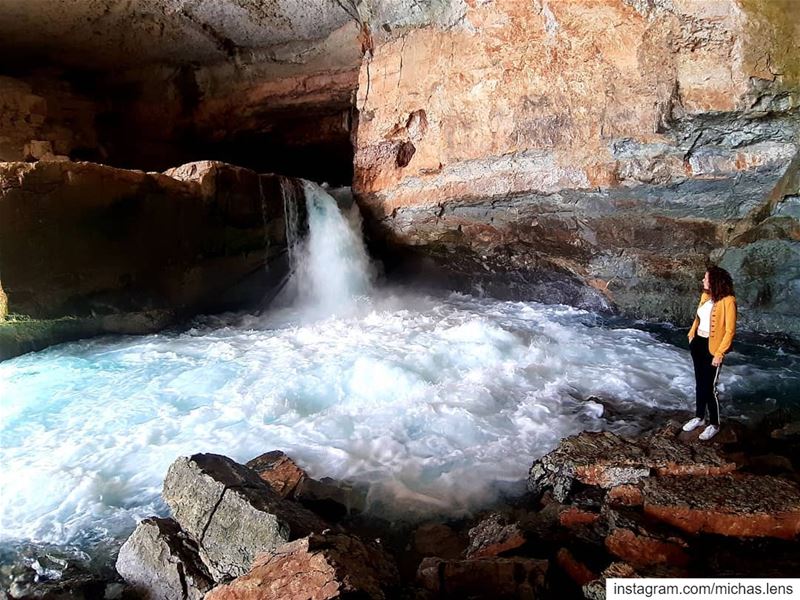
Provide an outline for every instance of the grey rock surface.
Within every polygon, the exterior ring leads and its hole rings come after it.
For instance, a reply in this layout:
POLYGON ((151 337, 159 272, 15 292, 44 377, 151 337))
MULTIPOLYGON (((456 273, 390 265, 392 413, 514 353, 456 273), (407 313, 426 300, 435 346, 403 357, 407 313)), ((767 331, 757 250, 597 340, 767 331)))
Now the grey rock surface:
POLYGON ((145 598, 155 600, 200 600, 213 585, 213 581, 201 561, 195 544, 180 528, 176 522, 170 519, 149 518, 142 521, 120 550, 116 565, 117 571, 136 592, 145 598))
POLYGON ((253 471, 224 456, 211 454, 198 454, 188 458, 182 456, 172 464, 164 482, 163 496, 181 527, 198 543, 200 556, 216 582, 244 575, 258 552, 270 550, 286 542, 326 528, 326 523, 312 513, 280 497, 253 471))

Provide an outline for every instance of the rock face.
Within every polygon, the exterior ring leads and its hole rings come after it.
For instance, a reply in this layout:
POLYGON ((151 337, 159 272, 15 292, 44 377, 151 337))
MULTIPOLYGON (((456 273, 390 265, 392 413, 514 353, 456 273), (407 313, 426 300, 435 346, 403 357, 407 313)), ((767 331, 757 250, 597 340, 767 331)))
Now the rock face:
POLYGON ((796 30, 784 23, 794 8, 789 2, 772 5, 751 0, 638 2, 619 0, 557 2, 504 0, 490 3, 468 2, 460 22, 447 29, 414 29, 378 42, 360 71, 354 189, 378 236, 387 240, 387 254, 403 253, 452 276, 451 280, 499 294, 622 310, 626 315, 687 321, 695 305, 699 279, 710 257, 730 267, 742 290, 742 325, 800 333, 797 309, 787 304, 785 292, 797 285, 793 268, 777 266, 797 254, 796 188, 772 192, 796 165, 800 78, 797 74, 796 30), (775 48, 779 69, 764 61, 763 47, 775 48), (765 261, 771 265, 765 282, 756 266, 765 261))
POLYGON ((675 426, 670 426, 638 441, 628 440, 609 432, 591 433, 585 432, 562 441, 558 448, 534 463, 529 471, 528 490, 537 494, 551 488, 555 500, 562 502, 566 499, 575 481, 587 485, 616 490, 615 495, 623 495, 622 503, 637 503, 636 493, 622 489, 625 484, 638 482, 652 473, 662 475, 721 475, 736 470, 736 464, 728 460, 714 447, 689 445, 678 440, 675 426))
POLYGON ((163 174, 121 170, 89 163, 39 161, 35 163, 0 163, 0 270, 10 312, 36 319, 92 319, 99 331, 127 332, 143 333, 164 327, 164 319, 154 314, 177 316, 257 304, 287 271, 282 254, 286 244, 283 210, 285 188, 293 185, 290 180, 213 162, 193 163, 163 174), (126 320, 122 317, 149 312, 150 318, 126 320))
POLYGON ((793 539, 800 535, 800 487, 788 481, 769 476, 727 475, 719 477, 702 477, 690 478, 666 477, 645 481, 643 488, 645 514, 693 534, 701 532, 743 537, 774 537, 784 539, 793 539))
POLYGON ((200 600, 213 586, 213 581, 200 559, 195 543, 182 531, 176 522, 170 519, 149 518, 142 521, 134 532, 121 548, 116 564, 117 571, 135 590, 146 598, 157 599, 169 599, 200 600))
POLYGON ((73 154, 98 157, 100 153, 95 124, 95 119, 99 111, 96 101, 80 94, 56 72, 34 74, 21 79, 0 75, 0 161, 49 160, 65 160, 73 154))
POLYGON ((280 498, 251 470, 223 456, 210 454, 199 454, 188 458, 180 458, 171 466, 164 482, 163 496, 175 518, 189 535, 198 542, 200 556, 216 582, 243 575, 258 553, 315 531, 321 531, 328 526, 313 513, 280 498))
POLYGON ((209 600, 306 600, 323 600, 354 597, 383 600, 398 582, 397 569, 383 550, 375 544, 366 544, 354 536, 343 534, 313 534, 307 537, 291 542, 259 556, 248 573, 226 585, 215 588, 205 597, 209 600))

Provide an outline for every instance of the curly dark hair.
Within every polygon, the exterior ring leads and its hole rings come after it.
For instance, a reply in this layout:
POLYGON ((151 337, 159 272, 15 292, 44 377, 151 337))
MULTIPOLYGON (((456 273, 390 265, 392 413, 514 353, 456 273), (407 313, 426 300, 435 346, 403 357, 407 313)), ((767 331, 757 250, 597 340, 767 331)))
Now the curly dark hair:
POLYGON ((728 271, 720 267, 711 265, 706 270, 709 275, 710 292, 712 300, 716 302, 728 296, 734 296, 734 286, 731 276, 728 271))

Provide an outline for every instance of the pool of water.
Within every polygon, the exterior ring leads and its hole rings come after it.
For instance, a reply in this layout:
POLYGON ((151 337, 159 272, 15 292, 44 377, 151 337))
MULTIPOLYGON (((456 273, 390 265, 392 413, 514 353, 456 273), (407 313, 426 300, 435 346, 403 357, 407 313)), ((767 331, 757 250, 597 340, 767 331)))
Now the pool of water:
MULTIPOLYGON (((414 518, 434 514, 463 514, 488 503, 503 485, 523 480, 532 461, 555 447, 562 437, 584 430, 609 429, 630 433, 636 422, 603 420, 603 407, 587 397, 608 398, 638 414, 691 407, 693 380, 688 350, 666 331, 649 331, 570 307, 493 300, 456 294, 434 297, 384 289, 361 297, 346 311, 326 317, 293 307, 263 315, 233 314, 197 319, 189 329, 139 337, 108 337, 67 344, 0 363, 0 491, 0 541, 21 540, 86 547, 123 538, 143 516, 167 513, 159 494, 166 469, 176 457, 199 452, 221 453, 243 462, 272 448, 286 451, 314 476, 328 476, 360 483, 368 489, 368 509, 385 516, 414 518)), ((721 377, 723 416, 750 416, 789 402, 800 385, 800 358, 780 350, 753 352, 730 354, 721 377)))

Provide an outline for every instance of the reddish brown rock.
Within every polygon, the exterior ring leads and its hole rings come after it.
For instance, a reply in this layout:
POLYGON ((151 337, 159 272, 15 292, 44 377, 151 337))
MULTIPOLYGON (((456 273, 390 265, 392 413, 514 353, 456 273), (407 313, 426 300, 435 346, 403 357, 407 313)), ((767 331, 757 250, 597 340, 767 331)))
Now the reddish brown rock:
POLYGON ((422 587, 442 598, 462 599, 471 596, 509 599, 514 598, 536 598, 543 590, 549 565, 547 560, 519 558, 485 558, 470 560, 445 560, 431 557, 423 560, 418 569, 417 578, 422 587))
POLYGON ((276 450, 261 455, 247 462, 246 465, 258 473, 259 477, 267 483, 274 492, 283 498, 291 497, 301 483, 307 478, 307 474, 289 457, 281 451, 276 450))
POLYGON ((664 564, 675 566, 685 566, 690 561, 685 546, 677 541, 664 540, 638 534, 628 529, 613 529, 605 540, 605 546, 612 554, 636 567, 664 564))
POLYGON ((742 537, 774 537, 791 540, 800 534, 800 488, 797 484, 771 476, 758 476, 741 474, 716 477, 664 477, 647 479, 642 485, 645 514, 693 534, 706 533, 742 537))
POLYGON ((286 544, 257 557, 249 572, 226 585, 218 586, 206 595, 206 600, 330 600, 352 596, 383 600, 398 582, 398 575, 396 567, 381 547, 375 544, 366 544, 354 536, 342 534, 313 534, 307 537, 286 544))
POLYGON ((600 517, 599 514, 573 507, 569 507, 559 513, 559 521, 561 525, 569 528, 587 525, 591 525, 597 522, 600 517))
POLYGON ((516 522, 511 522, 502 515, 495 513, 482 520, 477 526, 469 530, 470 544, 465 553, 467 558, 476 558, 496 556, 517 548, 525 544, 526 540, 525 534, 516 522))
POLYGON ((621 485, 610 489, 607 495, 607 503, 613 506, 640 506, 643 502, 643 497, 640 488, 634 485, 621 485))
POLYGON ((579 586, 583 586, 598 578, 596 574, 584 564, 576 559, 569 550, 565 548, 561 548, 556 555, 556 561, 560 568, 579 586))

